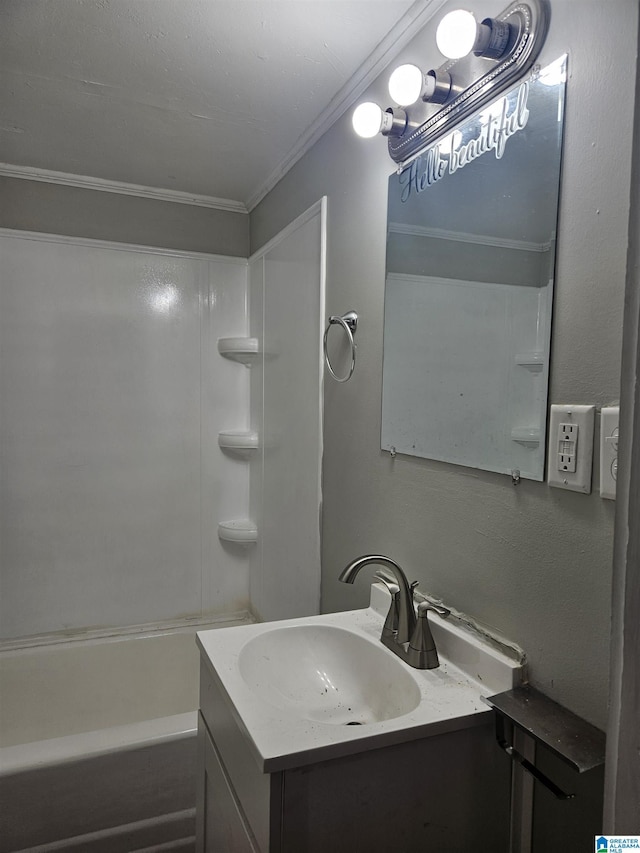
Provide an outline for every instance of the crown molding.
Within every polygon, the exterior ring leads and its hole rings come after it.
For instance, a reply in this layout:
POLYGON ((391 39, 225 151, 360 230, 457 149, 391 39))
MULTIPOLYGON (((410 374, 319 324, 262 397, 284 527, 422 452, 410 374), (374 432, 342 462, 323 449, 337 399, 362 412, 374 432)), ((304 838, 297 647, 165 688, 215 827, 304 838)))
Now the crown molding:
POLYGON ((497 237, 488 235, 474 234, 422 226, 390 222, 388 226, 388 232, 424 238, 441 239, 464 243, 483 245, 514 250, 543 253, 549 251, 551 246, 550 242, 544 243, 538 243, 497 237))
POLYGON ((350 79, 339 91, 308 129, 301 135, 292 149, 255 193, 248 198, 246 206, 250 213, 285 175, 353 104, 384 70, 398 53, 437 12, 448 0, 417 0, 399 20, 350 79))
POLYGON ((448 0, 416 0, 394 26, 345 85, 338 92, 318 117, 299 138, 291 150, 257 190, 243 203, 238 201, 188 193, 180 191, 146 186, 25 166, 0 163, 0 176, 23 179, 93 190, 108 192, 209 208, 244 214, 251 212, 288 172, 353 104, 384 70, 398 53, 439 10, 448 0))
POLYGON ((0 163, 0 176, 43 182, 91 190, 100 191, 208 208, 243 214, 248 214, 248 209, 242 202, 168 189, 151 187, 87 176, 77 175, 34 167, 0 163))

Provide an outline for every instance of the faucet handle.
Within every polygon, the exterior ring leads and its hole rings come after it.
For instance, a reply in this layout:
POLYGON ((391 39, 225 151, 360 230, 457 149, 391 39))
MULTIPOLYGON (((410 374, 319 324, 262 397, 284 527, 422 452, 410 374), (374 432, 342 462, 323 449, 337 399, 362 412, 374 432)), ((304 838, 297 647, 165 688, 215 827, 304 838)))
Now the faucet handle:
POLYGON ((429 602, 423 601, 417 607, 418 616, 415 628, 410 640, 407 652, 407 661, 411 666, 421 669, 431 669, 439 666, 439 659, 434 640, 430 628, 427 613, 432 607, 429 602))
POLYGON ((399 586, 387 577, 383 570, 378 570, 374 575, 375 579, 383 583, 387 589, 391 596, 391 603, 385 621, 382 632, 382 637, 394 638, 398 631, 399 619, 399 586))
POLYGON ((399 591, 394 592, 390 590, 391 594, 391 604, 384 623, 382 631, 382 637, 395 638, 397 634, 399 625, 399 591))
POLYGON ((424 600, 418 604, 417 608, 418 618, 425 617, 430 609, 442 618, 447 618, 451 613, 450 609, 438 604, 432 602, 428 600, 424 600))

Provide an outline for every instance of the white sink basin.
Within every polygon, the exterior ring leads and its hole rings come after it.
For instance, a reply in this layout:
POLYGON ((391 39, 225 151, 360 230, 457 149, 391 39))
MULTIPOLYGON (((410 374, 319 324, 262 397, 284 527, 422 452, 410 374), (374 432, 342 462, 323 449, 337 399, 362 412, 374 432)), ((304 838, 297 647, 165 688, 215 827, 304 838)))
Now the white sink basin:
POLYGON ((379 584, 372 584, 371 606, 367 609, 203 631, 197 635, 204 666, 244 736, 262 772, 272 772, 352 754, 486 723, 493 713, 481 698, 511 688, 521 681, 521 665, 451 620, 430 619, 440 658, 441 667, 431 670, 413 670, 380 643, 380 634, 390 602, 389 592, 379 584))
POLYGON ((339 725, 363 725, 399 717, 415 709, 421 700, 420 688, 406 667, 383 646, 344 628, 328 625, 299 625, 275 628, 248 641, 240 651, 238 662, 240 675, 257 696, 278 708, 292 711, 302 718, 339 725))

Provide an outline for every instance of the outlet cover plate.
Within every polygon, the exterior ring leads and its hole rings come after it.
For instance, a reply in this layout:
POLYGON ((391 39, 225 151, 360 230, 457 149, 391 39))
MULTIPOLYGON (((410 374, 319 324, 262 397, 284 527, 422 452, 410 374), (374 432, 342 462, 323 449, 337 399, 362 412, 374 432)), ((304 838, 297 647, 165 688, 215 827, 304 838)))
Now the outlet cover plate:
POLYGON ((550 412, 548 466, 547 464, 547 479, 550 486, 587 494, 591 492, 595 406, 591 405, 552 404, 550 412), (567 425, 577 427, 574 465, 569 466, 574 470, 561 470, 560 457, 566 447, 564 442, 567 425))
POLYGON ((618 444, 619 406, 610 406, 601 408, 600 435, 600 497, 615 501, 616 495, 617 468, 618 462, 618 444))

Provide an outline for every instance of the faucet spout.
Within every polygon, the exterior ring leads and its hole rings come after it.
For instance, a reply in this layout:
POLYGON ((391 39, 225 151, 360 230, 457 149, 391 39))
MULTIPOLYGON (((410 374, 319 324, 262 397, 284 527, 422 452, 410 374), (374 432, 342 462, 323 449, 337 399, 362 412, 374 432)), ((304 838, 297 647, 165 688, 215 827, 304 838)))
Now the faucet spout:
POLYGON ((353 584, 361 569, 369 565, 381 565, 389 569, 395 578, 399 588, 398 599, 398 628, 395 640, 397 644, 407 643, 413 635, 416 625, 416 617, 413 600, 413 591, 402 568, 391 558, 380 555, 364 555, 350 562, 343 570, 339 576, 339 580, 343 582, 353 584))

